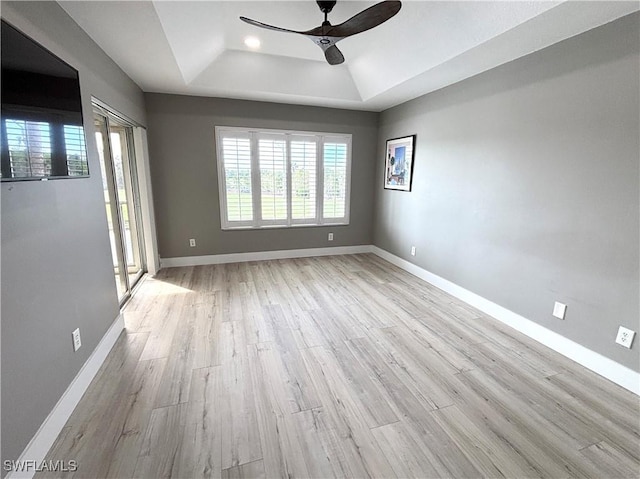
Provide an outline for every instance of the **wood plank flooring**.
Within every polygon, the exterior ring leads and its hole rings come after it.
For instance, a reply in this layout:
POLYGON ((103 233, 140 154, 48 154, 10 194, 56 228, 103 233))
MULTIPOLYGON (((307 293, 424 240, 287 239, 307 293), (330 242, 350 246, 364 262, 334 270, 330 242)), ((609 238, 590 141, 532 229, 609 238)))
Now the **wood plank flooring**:
MULTIPOLYGON (((47 456, 51 460, 77 460, 79 470, 59 476, 90 478, 209 478, 449 477, 640 478, 640 402, 639 398, 375 256, 366 254, 167 269, 145 281, 125 310, 126 329, 47 456)), ((37 477, 60 477, 44 472, 37 477)))

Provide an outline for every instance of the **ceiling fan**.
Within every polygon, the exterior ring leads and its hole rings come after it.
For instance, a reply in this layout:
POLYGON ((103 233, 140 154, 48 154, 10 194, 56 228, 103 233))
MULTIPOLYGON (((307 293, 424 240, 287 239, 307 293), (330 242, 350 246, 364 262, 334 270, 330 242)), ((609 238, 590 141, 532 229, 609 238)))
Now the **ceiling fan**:
POLYGON ((336 43, 345 38, 371 29, 385 22, 398 13, 401 7, 401 1, 382 1, 362 11, 339 25, 331 25, 327 18, 337 1, 317 1, 318 6, 324 14, 324 22, 319 26, 307 31, 297 31, 273 26, 241 16, 242 21, 255 26, 276 31, 301 34, 310 39, 322 49, 329 64, 336 65, 344 62, 344 57, 341 51, 337 48, 336 43))

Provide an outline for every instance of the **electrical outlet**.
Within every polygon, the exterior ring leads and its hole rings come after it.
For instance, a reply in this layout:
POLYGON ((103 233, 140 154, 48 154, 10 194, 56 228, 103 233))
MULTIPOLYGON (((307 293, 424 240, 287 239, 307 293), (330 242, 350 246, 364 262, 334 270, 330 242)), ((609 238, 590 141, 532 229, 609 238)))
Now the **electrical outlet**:
POLYGON ((630 349, 632 345, 633 340, 636 333, 633 331, 622 326, 620 326, 618 332, 616 339, 616 343, 617 343, 625 347, 630 349))
POLYGON ((73 345, 74 351, 77 351, 81 346, 81 340, 80 331, 78 327, 77 329, 72 332, 73 345))
POLYGON ((553 316, 559 319, 564 319, 566 311, 567 306, 563 303, 555 302, 553 310, 553 316))
POLYGON ((189 239, 189 246, 191 247, 195 247, 196 245, 196 240, 194 238, 190 238, 192 239, 189 239))
POLYGON ((416 248, 415 246, 411 246, 410 254, 413 256, 417 255, 416 254, 416 248))
POLYGON ((334 237, 334 234, 332 233, 328 233, 328 241, 333 241, 334 237))

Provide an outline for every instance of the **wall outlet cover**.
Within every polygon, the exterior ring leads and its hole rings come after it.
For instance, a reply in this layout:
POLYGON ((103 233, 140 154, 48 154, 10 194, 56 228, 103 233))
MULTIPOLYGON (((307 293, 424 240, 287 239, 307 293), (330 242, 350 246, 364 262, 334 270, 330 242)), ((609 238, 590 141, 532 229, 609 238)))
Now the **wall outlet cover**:
POLYGON ((635 334, 635 332, 620 325, 616 339, 616 343, 621 345, 627 348, 631 348, 635 334))
POLYGON ((196 245, 196 240, 192 238, 193 239, 189 239, 189 243, 190 247, 195 247, 196 245))
POLYGON ((333 233, 328 233, 328 241, 333 241, 334 237, 333 233))
POLYGON ((416 255, 416 248, 417 247, 413 246, 411 248, 411 255, 414 256, 416 255))
POLYGON ((77 351, 81 346, 81 340, 79 328, 78 328, 72 332, 73 345, 74 351, 77 351))
POLYGON ((560 319, 564 319, 566 311, 566 305, 562 303, 556 302, 555 301, 553 312, 553 316, 560 319))

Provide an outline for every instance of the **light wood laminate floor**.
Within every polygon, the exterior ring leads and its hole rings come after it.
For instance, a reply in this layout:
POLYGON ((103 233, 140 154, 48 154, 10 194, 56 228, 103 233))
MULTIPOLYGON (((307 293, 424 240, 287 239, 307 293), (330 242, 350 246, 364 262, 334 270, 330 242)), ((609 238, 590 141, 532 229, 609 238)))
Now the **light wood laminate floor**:
POLYGON ((639 398, 375 256, 366 254, 167 269, 146 280, 125 310, 126 329, 50 451, 47 459, 78 461, 77 478, 311 477, 474 477, 580 477, 607 478, 640 476, 639 398))

